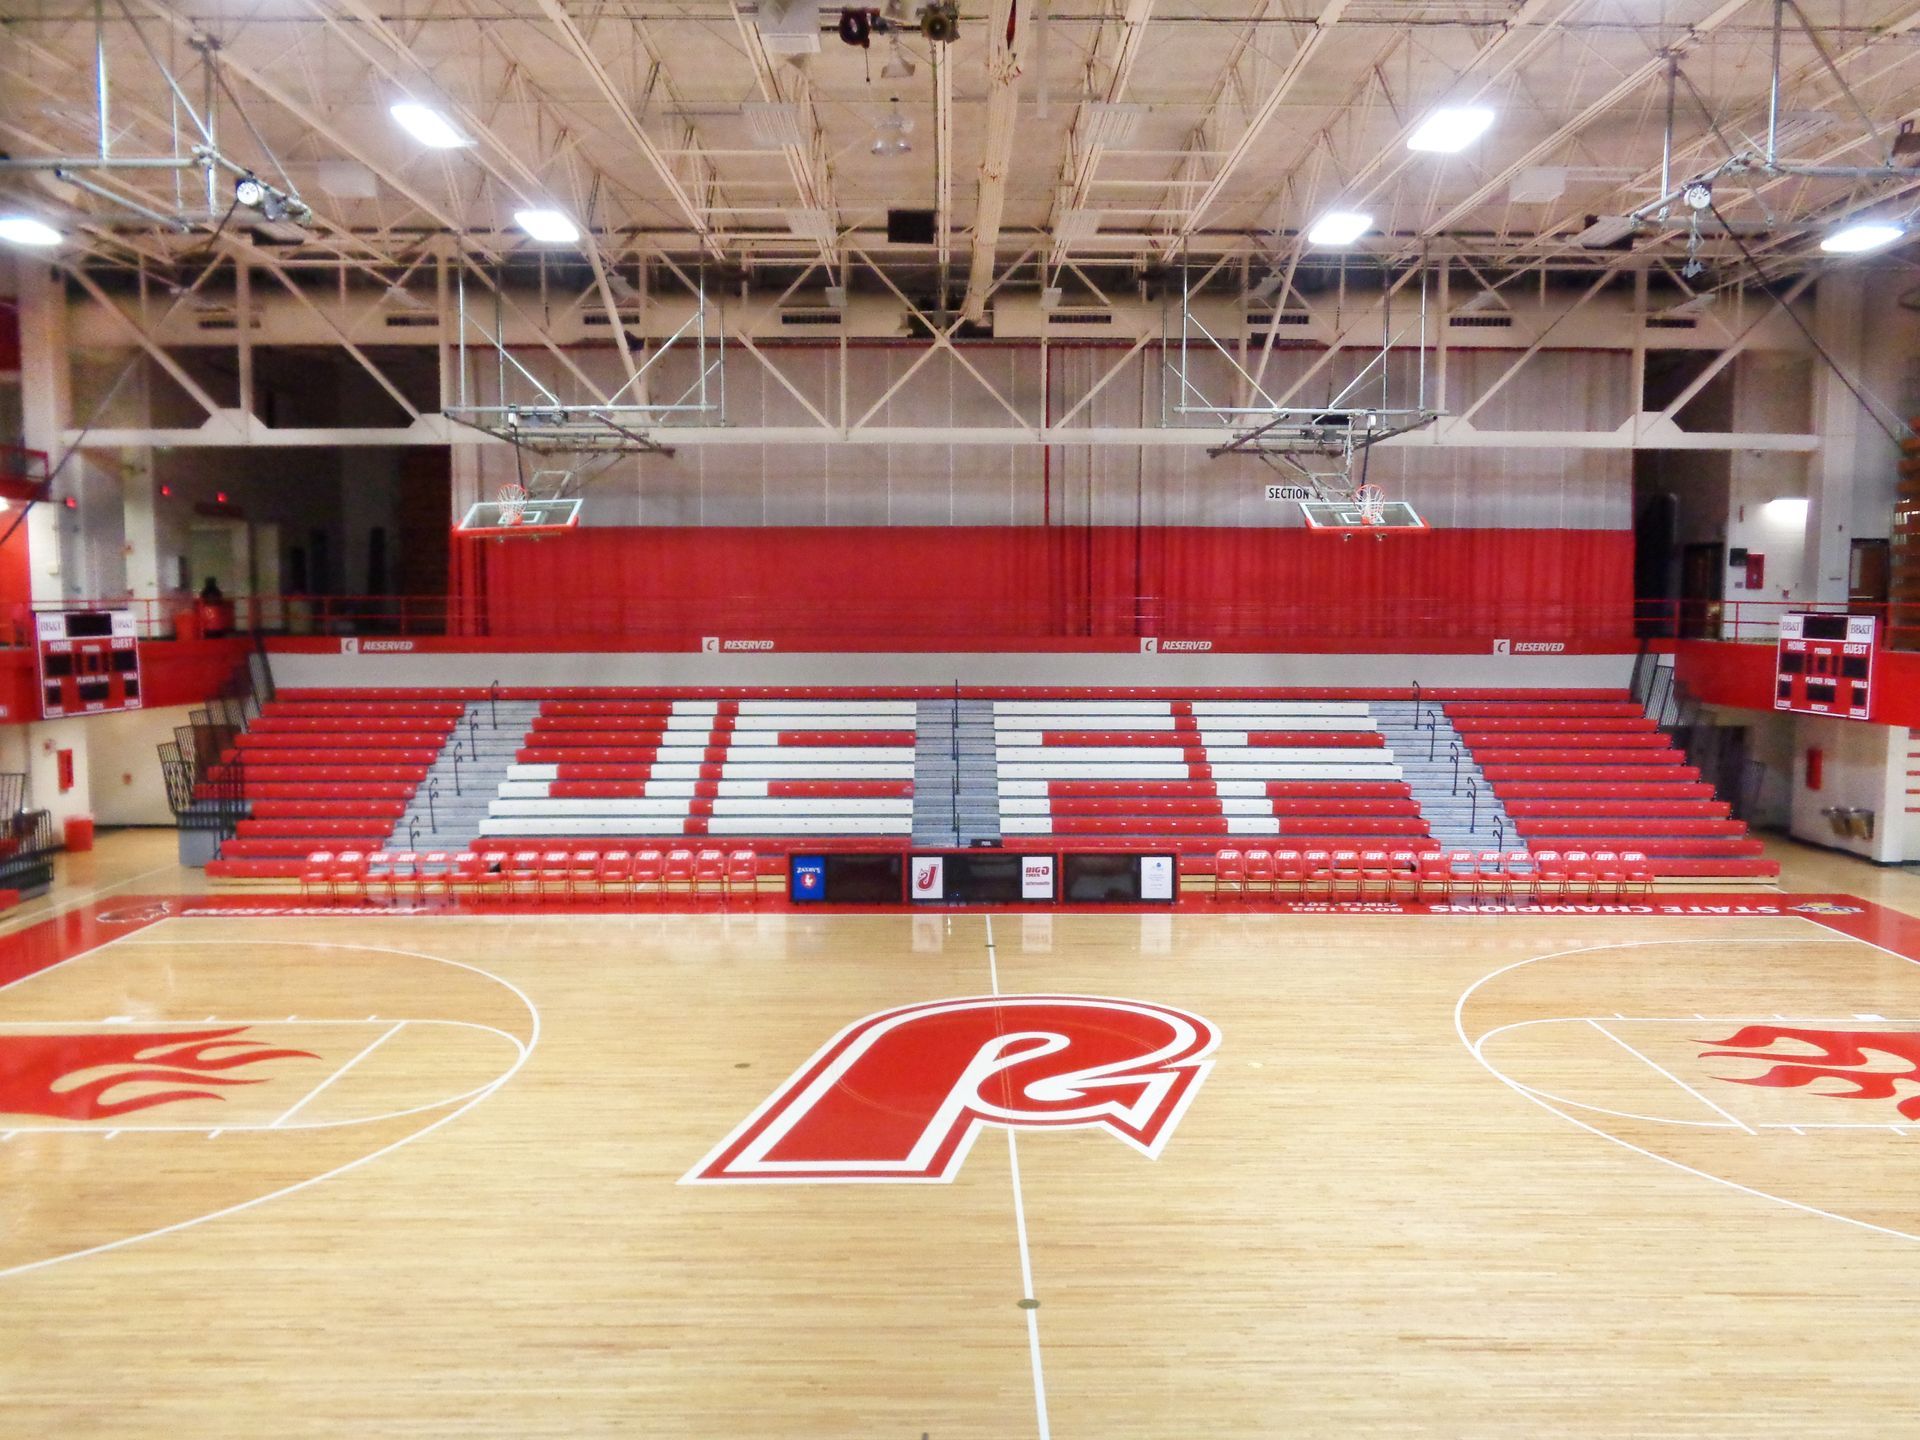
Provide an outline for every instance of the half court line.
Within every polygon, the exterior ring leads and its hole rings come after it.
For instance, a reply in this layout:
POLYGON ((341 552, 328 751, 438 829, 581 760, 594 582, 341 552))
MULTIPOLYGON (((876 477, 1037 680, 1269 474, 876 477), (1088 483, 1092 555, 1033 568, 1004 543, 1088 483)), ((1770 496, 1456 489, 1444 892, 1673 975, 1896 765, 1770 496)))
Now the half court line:
MULTIPOLYGON (((1007 1136, 1017 1244, 1022 1284, 1022 1306, 1027 1326, 1037 1425, 1038 1440, 1050 1440, 1050 1427, 1037 1316, 1038 1301, 1035 1292, 1017 1149, 1017 1136, 1009 1126, 1005 1132, 1007 1136)), ((984 916, 987 954, 989 962, 991 993, 997 998, 1001 993, 997 969, 997 953, 990 914, 984 916)))

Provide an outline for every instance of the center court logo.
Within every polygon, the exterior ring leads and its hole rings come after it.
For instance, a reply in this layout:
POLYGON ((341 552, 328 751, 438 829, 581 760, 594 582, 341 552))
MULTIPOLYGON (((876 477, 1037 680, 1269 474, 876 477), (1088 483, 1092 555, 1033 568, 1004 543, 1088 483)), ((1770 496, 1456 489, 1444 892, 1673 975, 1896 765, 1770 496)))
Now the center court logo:
POLYGON ((798 1183, 949 1182, 957 1173, 981 1129, 1103 1129, 1144 1154, 1157 1159, 1210 1069, 1220 1035, 1210 1021, 1173 1007, 1122 999, 1069 995, 1013 995, 936 1001, 884 1011, 855 1022, 830 1040, 692 1171, 681 1183, 777 1182, 798 1183))

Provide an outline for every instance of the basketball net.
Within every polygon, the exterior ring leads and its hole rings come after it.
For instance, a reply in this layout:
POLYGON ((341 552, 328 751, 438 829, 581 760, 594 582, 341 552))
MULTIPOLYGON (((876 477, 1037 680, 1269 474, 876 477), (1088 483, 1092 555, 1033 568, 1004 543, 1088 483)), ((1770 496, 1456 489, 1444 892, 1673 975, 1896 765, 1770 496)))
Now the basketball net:
POLYGON ((503 526, 517 526, 522 522, 527 504, 530 498, 529 492, 516 482, 500 486, 497 496, 499 507, 499 523, 503 526))
POLYGON ((1384 521, 1387 498, 1385 491, 1377 485, 1363 484, 1354 490, 1353 499, 1359 511, 1362 522, 1369 526, 1378 526, 1384 521))

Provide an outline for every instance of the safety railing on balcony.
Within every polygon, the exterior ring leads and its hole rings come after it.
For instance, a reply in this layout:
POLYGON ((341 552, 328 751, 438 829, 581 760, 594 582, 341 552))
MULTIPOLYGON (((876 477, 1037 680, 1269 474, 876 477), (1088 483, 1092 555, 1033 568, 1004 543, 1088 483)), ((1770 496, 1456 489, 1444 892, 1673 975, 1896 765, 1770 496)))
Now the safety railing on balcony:
POLYGON ((0 618, 0 643, 29 643, 32 611, 130 609, 143 639, 192 639, 233 635, 517 638, 590 637, 641 647, 654 640, 679 648, 691 637, 716 636, 739 641, 845 641, 982 636, 1006 639, 1122 641, 1149 636, 1204 650, 1208 643, 1248 648, 1388 651, 1470 647, 1519 654, 1637 649, 1648 640, 1705 639, 1773 644, 1783 615, 1796 611, 1870 613, 1881 621, 1883 644, 1920 650, 1920 609, 1841 602, 1641 600, 1632 604, 1549 605, 1463 604, 1408 600, 1359 601, 1336 594, 1276 621, 1269 605, 1140 597, 1040 614, 970 600, 958 581, 953 598, 916 612, 844 601, 771 600, 764 595, 692 599, 613 595, 579 598, 557 595, 514 599, 435 596, 242 596, 208 602, 181 596, 84 598, 19 606, 0 618))

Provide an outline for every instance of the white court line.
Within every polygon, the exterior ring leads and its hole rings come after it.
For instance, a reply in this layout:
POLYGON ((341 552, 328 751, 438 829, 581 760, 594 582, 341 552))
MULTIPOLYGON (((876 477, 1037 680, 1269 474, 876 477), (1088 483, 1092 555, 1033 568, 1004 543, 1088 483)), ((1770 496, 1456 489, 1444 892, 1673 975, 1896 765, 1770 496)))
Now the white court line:
POLYGON ((1750 1135, 1758 1133, 1738 1117, 1712 1101, 1705 1095, 1595 1020, 1589 1020, 1589 1024, 1607 1038, 1722 1117, 1736 1125, 1750 1135))
POLYGON ((394 1024, 387 1030, 370 1042, 356 1055, 329 1075, 271 1123, 268 1128, 273 1129, 279 1128, 294 1115, 403 1028, 406 1022, 402 1021, 394 1024))
MULTIPOLYGON (((1483 1056, 1480 1048, 1487 1036, 1475 1041, 1467 1037, 1464 1019, 1466 1005, 1479 989, 1506 973, 1537 962, 1602 951, 1663 945, 1698 945, 1704 942, 1689 940, 1648 940, 1585 946, 1523 958, 1489 972, 1463 990, 1454 1007, 1455 1033, 1467 1050, 1496 1079, 1541 1108, 1584 1131, 1672 1169, 1720 1185, 1750 1197, 1890 1237, 1920 1242, 1920 1233, 1900 1230, 1783 1197, 1696 1167, 1634 1143, 1561 1110, 1501 1071, 1483 1056)), ((1756 937, 1743 943, 1862 943, 1909 964, 1920 963, 1881 946, 1834 930, 1809 917, 1797 917, 1818 929, 1834 939, 1822 942, 1795 942, 1784 937, 1756 937)))
MULTIPOLYGON (((1017 1245, 1021 1273, 1023 1308, 1026 1320, 1039 1440, 1050 1440, 1050 1427, 1037 1316, 1037 1307, 1017 1150, 1017 1137, 1013 1128, 1007 1127, 1008 1148, 1017 1245)), ((990 914, 984 916, 992 995, 1001 995, 997 969, 997 956, 990 914)))

